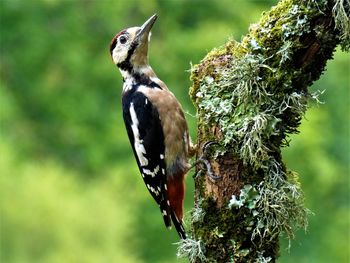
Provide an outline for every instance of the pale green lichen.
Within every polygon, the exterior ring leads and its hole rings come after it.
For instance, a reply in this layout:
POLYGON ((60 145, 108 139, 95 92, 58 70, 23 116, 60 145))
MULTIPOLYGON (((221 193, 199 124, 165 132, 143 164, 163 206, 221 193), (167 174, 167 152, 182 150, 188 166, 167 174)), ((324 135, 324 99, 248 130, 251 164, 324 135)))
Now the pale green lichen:
POLYGON ((294 232, 296 228, 307 229, 307 215, 311 212, 304 207, 304 200, 300 186, 296 178, 298 176, 293 172, 285 173, 280 164, 272 158, 270 164, 266 168, 267 178, 255 186, 249 185, 245 185, 241 190, 238 199, 234 194, 228 204, 229 208, 234 209, 245 207, 251 210, 252 216, 250 224, 247 229, 252 230, 251 241, 258 240, 266 242, 264 238, 269 237, 272 241, 283 231, 289 239, 294 238, 294 232))
POLYGON ((225 232, 224 231, 220 231, 219 227, 216 227, 213 231, 213 235, 218 238, 220 238, 224 237, 225 232))
MULTIPOLYGON (((206 122, 218 124, 223 135, 222 143, 226 146, 229 145, 234 145, 234 151, 239 154, 245 164, 253 165, 256 168, 260 168, 262 164, 269 160, 269 153, 273 149, 268 145, 270 137, 280 133, 279 127, 282 121, 279 117, 288 111, 292 115, 298 116, 304 114, 307 108, 307 100, 314 97, 310 94, 303 91, 295 91, 291 93, 282 93, 272 96, 269 83, 263 79, 263 76, 272 73, 276 73, 276 69, 272 69, 266 63, 267 59, 260 55, 249 54, 231 61, 228 67, 220 69, 220 79, 215 81, 209 76, 202 81, 197 94, 198 108, 203 114, 203 118, 206 122)), ((286 81, 282 84, 281 88, 286 90, 290 88, 291 81, 286 81)))
POLYGON ((248 184, 243 187, 240 192, 240 194, 238 200, 234 194, 228 204, 229 208, 236 207, 236 208, 240 208, 244 206, 251 210, 255 208, 257 202, 260 198, 260 196, 256 189, 251 185, 248 184))
POLYGON ((268 263, 272 261, 272 258, 270 257, 266 257, 262 254, 265 254, 262 252, 258 252, 258 257, 257 257, 255 262, 253 263, 268 263))
POLYGON ((263 181, 256 186, 259 196, 255 209, 259 215, 256 217, 257 223, 252 232, 252 240, 255 240, 257 236, 261 240, 265 237, 275 237, 284 232, 287 236, 290 239, 294 238, 294 232, 296 228, 301 228, 306 229, 308 224, 307 217, 310 212, 307 208, 304 207, 304 198, 300 186, 296 181, 296 174, 292 172, 285 173, 283 169, 279 163, 273 160, 267 170, 268 175, 267 179, 263 181))
POLYGON ((196 240, 189 238, 186 239, 182 239, 178 242, 176 243, 178 246, 177 257, 182 258, 188 258, 191 263, 198 262, 206 262, 205 251, 203 244, 200 240, 196 240))
POLYGON ((350 1, 348 0, 335 0, 334 6, 332 10, 333 15, 335 23, 335 27, 341 32, 341 45, 343 50, 348 51, 350 48, 350 1))
POLYGON ((191 222, 199 222, 203 220, 205 213, 205 211, 202 206, 202 200, 198 200, 195 205, 193 209, 192 209, 190 213, 191 215, 191 222))

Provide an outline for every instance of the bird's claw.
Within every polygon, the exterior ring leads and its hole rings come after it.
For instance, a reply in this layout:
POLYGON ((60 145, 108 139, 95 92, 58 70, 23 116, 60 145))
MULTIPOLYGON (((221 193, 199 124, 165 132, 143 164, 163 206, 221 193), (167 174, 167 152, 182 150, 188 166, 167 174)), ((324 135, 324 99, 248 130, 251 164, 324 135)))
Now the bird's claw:
POLYGON ((198 165, 196 164, 200 163, 204 164, 205 168, 206 168, 207 174, 209 178, 210 179, 215 182, 216 181, 220 179, 221 179, 221 177, 214 174, 210 161, 207 158, 207 153, 210 146, 218 143, 214 141, 207 141, 202 147, 202 154, 196 161, 193 166, 198 165))

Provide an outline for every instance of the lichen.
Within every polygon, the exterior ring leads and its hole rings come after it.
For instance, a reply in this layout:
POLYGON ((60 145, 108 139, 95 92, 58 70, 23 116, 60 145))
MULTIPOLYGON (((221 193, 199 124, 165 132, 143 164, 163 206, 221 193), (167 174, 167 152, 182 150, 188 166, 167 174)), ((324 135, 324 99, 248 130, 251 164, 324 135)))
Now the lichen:
POLYGON ((205 214, 205 210, 203 209, 202 204, 203 200, 198 200, 195 205, 193 209, 192 209, 190 213, 191 215, 191 222, 201 222, 203 219, 205 214))
POLYGON ((272 258, 270 257, 265 257, 263 254, 263 252, 259 252, 255 262, 253 263, 268 263, 272 261, 272 258))
POLYGON ((278 255, 278 237, 283 233, 292 240, 296 228, 307 228, 307 217, 310 211, 304 207, 304 199, 296 173, 288 170, 283 163, 280 148, 289 144, 287 135, 298 132, 298 127, 311 99, 319 103, 319 96, 322 92, 309 92, 308 87, 321 75, 337 44, 341 43, 344 48, 349 48, 350 31, 349 16, 349 0, 285 0, 280 2, 268 12, 264 13, 260 21, 250 27, 249 32, 239 43, 231 39, 224 45, 211 51, 198 65, 193 66, 191 73, 192 85, 190 95, 198 110, 198 136, 206 141, 217 140, 214 157, 229 155, 239 159, 242 164, 239 176, 243 183, 239 194, 234 194, 225 206, 219 208, 205 191, 205 180, 197 177, 196 182, 197 203, 192 212, 192 233, 199 241, 192 240, 185 246, 187 255, 195 255, 199 251, 204 253, 209 262, 274 262, 278 255), (226 251, 230 256, 223 255, 221 251, 226 251))
POLYGON ((248 184, 249 185, 244 185, 240 193, 238 200, 235 195, 232 195, 232 197, 228 205, 229 208, 236 207, 240 208, 244 206, 251 210, 255 208, 257 203, 260 198, 260 196, 256 189, 253 186, 248 184))
POLYGON ((244 161, 257 167, 269 159, 268 154, 271 150, 279 146, 282 141, 277 141, 274 145, 270 145, 269 137, 280 134, 284 137, 283 131, 295 131, 300 121, 300 116, 306 111, 308 99, 313 98, 306 88, 308 82, 300 83, 295 81, 300 73, 296 70, 284 70, 287 68, 292 69, 290 65, 295 56, 295 50, 303 45, 299 39, 301 35, 310 33, 313 19, 320 11, 310 11, 307 6, 294 4, 293 1, 283 1, 268 14, 264 16, 260 23, 252 27, 249 35, 243 39, 242 43, 238 43, 233 40, 220 49, 210 52, 199 66, 195 66, 192 72, 192 78, 194 82, 194 87, 191 91, 192 97, 195 101, 202 121, 218 125, 222 134, 224 146, 231 145, 236 145, 235 152, 239 153, 244 161), (282 119, 282 115, 288 115, 288 120, 282 119), (287 7, 290 12, 280 13, 287 7))
POLYGON ((267 169, 268 178, 260 183, 256 187, 259 194, 259 198, 256 205, 257 216, 256 217, 257 223, 252 232, 252 240, 255 240, 258 235, 260 241, 266 236, 275 237, 284 232, 289 239, 294 238, 294 232, 296 228, 302 228, 306 230, 308 224, 307 217, 310 212, 307 208, 304 207, 304 198, 299 184, 296 179, 297 174, 293 172, 285 173, 279 162, 273 161, 267 169))
POLYGON ((335 0, 334 6, 332 10, 333 15, 335 23, 335 27, 341 32, 341 46, 344 51, 349 51, 350 47, 350 1, 348 0, 335 0))
POLYGON ((182 258, 188 258, 191 263, 198 262, 205 262, 206 258, 204 254, 204 248, 202 243, 200 240, 196 240, 189 238, 185 239, 181 239, 178 243, 177 241, 178 248, 177 257, 182 258))

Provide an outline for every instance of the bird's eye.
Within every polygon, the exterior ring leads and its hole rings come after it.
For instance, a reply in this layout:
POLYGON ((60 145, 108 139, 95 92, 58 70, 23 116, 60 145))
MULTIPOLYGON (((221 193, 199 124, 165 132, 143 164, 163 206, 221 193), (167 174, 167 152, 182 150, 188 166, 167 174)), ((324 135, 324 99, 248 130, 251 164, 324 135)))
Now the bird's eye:
POLYGON ((127 38, 125 36, 121 36, 119 39, 119 41, 121 44, 125 44, 127 42, 127 38))

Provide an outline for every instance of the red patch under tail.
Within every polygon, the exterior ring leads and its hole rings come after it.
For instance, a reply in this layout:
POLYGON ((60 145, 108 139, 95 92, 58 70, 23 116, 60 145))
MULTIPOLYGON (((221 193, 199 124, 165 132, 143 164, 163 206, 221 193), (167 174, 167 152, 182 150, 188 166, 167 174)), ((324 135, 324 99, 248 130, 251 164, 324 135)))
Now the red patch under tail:
POLYGON ((176 174, 176 175, 168 177, 168 180, 167 185, 168 189, 167 193, 171 208, 174 212, 177 218, 182 221, 183 217, 183 209, 184 195, 185 189, 184 178, 184 174, 176 174))

